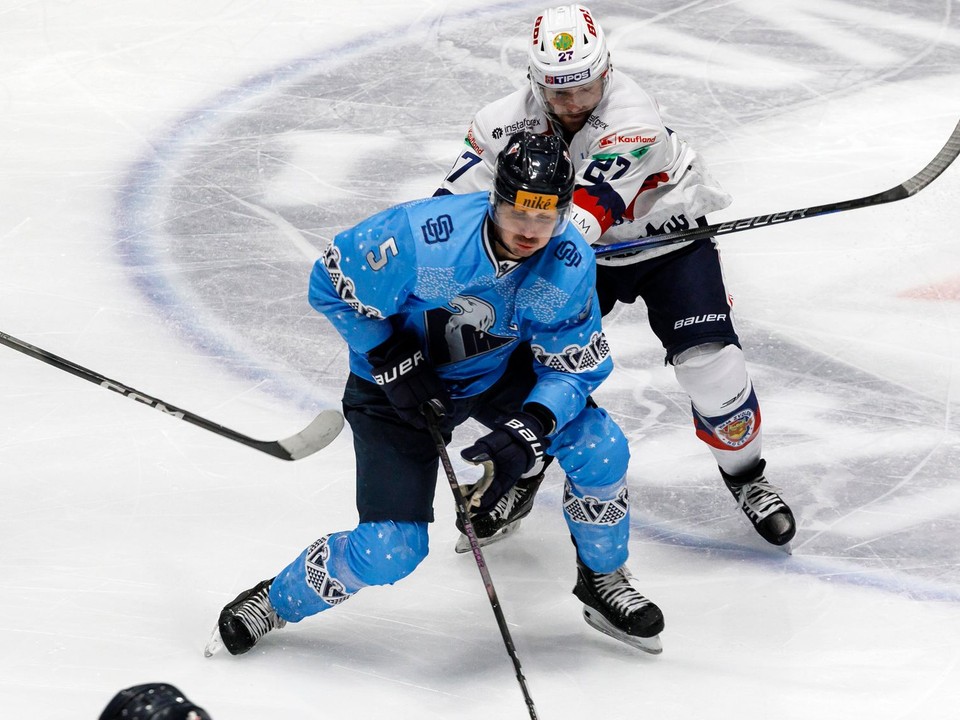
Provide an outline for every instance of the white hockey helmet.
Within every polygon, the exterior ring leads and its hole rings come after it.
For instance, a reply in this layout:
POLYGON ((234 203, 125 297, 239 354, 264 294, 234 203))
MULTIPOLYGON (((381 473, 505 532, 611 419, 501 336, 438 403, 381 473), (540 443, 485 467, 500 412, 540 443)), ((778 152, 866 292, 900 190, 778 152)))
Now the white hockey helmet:
POLYGON ((604 77, 605 87, 607 72, 610 66, 609 56, 602 28, 595 22, 589 9, 581 5, 566 5, 546 9, 535 19, 529 50, 528 72, 535 95, 543 103, 542 89, 559 90, 585 85, 604 77))

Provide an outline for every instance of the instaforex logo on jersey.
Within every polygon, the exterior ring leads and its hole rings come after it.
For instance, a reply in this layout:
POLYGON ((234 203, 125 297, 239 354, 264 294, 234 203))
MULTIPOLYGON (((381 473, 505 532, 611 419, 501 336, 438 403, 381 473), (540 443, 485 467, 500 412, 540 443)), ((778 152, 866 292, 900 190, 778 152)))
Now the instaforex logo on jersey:
POLYGON ((495 139, 499 139, 505 135, 509 136, 515 133, 526 130, 533 131, 539 126, 541 122, 539 118, 527 118, 525 117, 511 124, 496 128, 491 132, 491 136, 495 139))
POLYGON ((591 115, 585 124, 599 130, 605 130, 609 128, 608 123, 604 122, 596 115, 591 115))

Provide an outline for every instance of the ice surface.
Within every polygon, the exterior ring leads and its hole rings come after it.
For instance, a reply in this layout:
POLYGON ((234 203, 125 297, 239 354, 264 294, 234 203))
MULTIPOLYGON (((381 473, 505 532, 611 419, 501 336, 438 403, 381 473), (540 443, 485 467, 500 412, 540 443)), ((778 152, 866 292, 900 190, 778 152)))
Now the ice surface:
MULTIPOLYGON (((306 277, 318 247, 337 230, 394 202, 431 193, 455 155, 473 110, 523 83, 524 33, 541 3, 369 0, 350 3, 77 0, 67 3, 7 3, 0 14, 0 330, 254 437, 285 438, 338 401, 347 359, 340 339, 306 302, 306 277)), ((706 451, 693 435, 688 408, 639 307, 621 307, 606 325, 618 368, 597 395, 631 437, 633 524, 630 565, 643 590, 665 610, 664 654, 651 658, 589 629, 573 596, 573 552, 560 511, 562 477, 551 473, 523 529, 485 554, 541 718, 914 719, 949 716, 960 703, 960 428, 956 414, 960 400, 960 170, 953 166, 932 185, 910 200, 724 238, 724 266, 763 411, 768 476, 793 504, 800 523, 792 558, 765 546, 740 519, 706 451)), ((527 714, 473 560, 454 553, 453 505, 440 482, 431 555, 413 576, 393 587, 367 589, 338 609, 271 635, 247 657, 203 659, 202 649, 222 604, 280 569, 317 536, 354 525, 352 449, 348 431, 318 456, 285 464, 94 387, 6 348, 0 348, 0 694, 4 717, 95 718, 118 689, 143 682, 171 681, 219 720, 271 717, 524 718, 527 714)), ((917 172, 937 152, 960 118, 960 11, 958 2, 801 0, 679 3, 598 1, 590 6, 608 31, 616 70, 630 73, 658 97, 669 124, 697 145, 735 201, 716 221, 858 197, 890 188, 917 172)))

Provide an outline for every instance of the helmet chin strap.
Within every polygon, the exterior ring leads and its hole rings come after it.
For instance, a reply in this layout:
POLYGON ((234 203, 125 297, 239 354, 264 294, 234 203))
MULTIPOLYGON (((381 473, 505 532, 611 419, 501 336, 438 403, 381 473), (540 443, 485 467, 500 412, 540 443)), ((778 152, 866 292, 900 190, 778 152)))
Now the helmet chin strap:
POLYGON ((489 215, 486 219, 488 233, 492 241, 491 244, 495 253, 500 249, 506 253, 508 257, 497 259, 515 262, 521 262, 526 259, 515 255, 504 242, 501 237, 499 227, 493 219, 489 215))

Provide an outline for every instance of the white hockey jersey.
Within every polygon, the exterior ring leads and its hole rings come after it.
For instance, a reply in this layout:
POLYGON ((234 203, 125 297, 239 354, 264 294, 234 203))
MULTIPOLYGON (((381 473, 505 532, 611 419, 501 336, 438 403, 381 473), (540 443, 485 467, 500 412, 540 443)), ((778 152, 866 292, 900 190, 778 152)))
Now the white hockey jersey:
MULTIPOLYGON (((629 77, 614 71, 602 100, 581 130, 568 142, 576 173, 576 188, 571 222, 591 244, 606 244, 686 229, 696 224, 696 218, 728 206, 732 200, 711 177, 693 148, 663 124, 656 101, 629 77)), ((476 115, 465 136, 465 151, 458 157, 440 189, 457 195, 490 189, 497 156, 513 133, 523 130, 546 134, 564 134, 561 128, 550 121, 528 86, 483 107, 476 115)), ((598 258, 603 264, 628 264, 677 250, 685 244, 647 250, 625 258, 598 258)))

